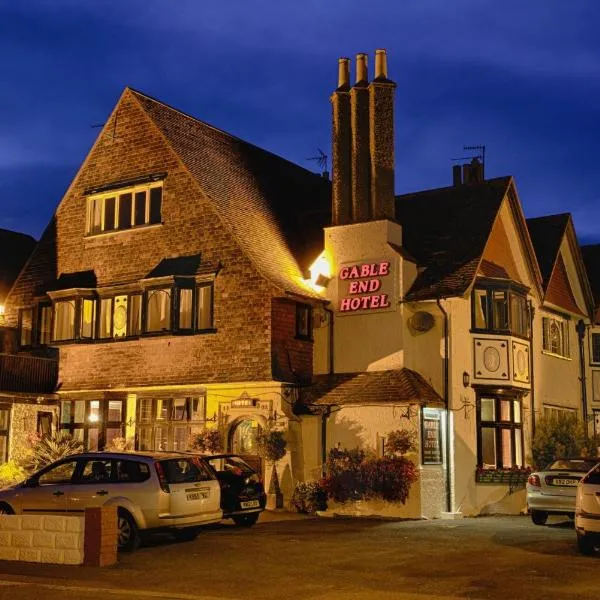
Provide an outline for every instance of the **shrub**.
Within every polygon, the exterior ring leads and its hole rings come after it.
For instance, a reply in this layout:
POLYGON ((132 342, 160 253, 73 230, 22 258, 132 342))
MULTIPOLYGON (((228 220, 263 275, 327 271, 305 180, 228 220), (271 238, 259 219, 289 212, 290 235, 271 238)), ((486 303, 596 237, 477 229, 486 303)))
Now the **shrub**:
POLYGON ((0 489, 21 481, 25 479, 27 475, 26 471, 14 461, 9 461, 0 465, 0 489))
POLYGON ((297 483, 291 498, 291 504, 298 512, 306 514, 311 514, 317 511, 322 511, 327 509, 327 492, 318 481, 310 481, 297 483))
POLYGON ((532 445, 532 459, 536 468, 544 468, 555 459, 562 457, 570 457, 587 456, 594 457, 598 455, 597 450, 600 440, 597 436, 586 438, 584 424, 578 419, 577 415, 565 412, 548 418, 543 418, 536 422, 536 429, 532 445))
POLYGON ((53 462, 82 451, 83 445, 81 441, 74 439, 71 435, 64 431, 59 431, 50 436, 39 439, 32 447, 30 452, 23 456, 20 466, 29 471, 36 471, 53 462))
MULTIPOLYGON (((377 458, 367 455, 365 451, 358 449, 350 450, 332 449, 328 455, 326 475, 321 484, 329 497, 338 502, 344 503, 349 500, 356 500, 374 498, 380 498, 390 501, 398 501, 406 503, 411 485, 418 479, 418 470, 413 462, 403 456, 388 456, 381 458, 377 458)), ((401 440, 402 447, 407 447, 405 441, 401 440)))
POLYGON ((207 454, 215 454, 222 451, 222 440, 220 432, 216 429, 206 429, 192 437, 191 445, 192 449, 207 454))
POLYGON ((414 432, 410 432, 403 430, 396 430, 389 433, 385 442, 385 454, 391 456, 400 456, 416 450, 416 435, 414 432))
POLYGON ((114 437, 106 448, 107 451, 112 451, 121 452, 131 450, 131 446, 127 439, 123 437, 114 437))

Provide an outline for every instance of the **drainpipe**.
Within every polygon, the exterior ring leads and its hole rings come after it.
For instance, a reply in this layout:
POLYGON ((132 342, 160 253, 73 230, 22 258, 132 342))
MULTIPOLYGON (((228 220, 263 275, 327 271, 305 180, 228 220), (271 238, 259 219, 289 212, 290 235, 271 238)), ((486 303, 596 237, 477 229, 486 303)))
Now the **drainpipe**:
POLYGON ((441 298, 437 298, 436 303, 443 315, 444 321, 444 351, 445 355, 444 360, 444 402, 446 414, 445 448, 446 460, 446 479, 445 483, 446 491, 446 512, 452 512, 451 487, 451 482, 450 478, 451 474, 450 437, 450 422, 449 399, 449 342, 448 319, 448 314, 440 302, 441 298))
POLYGON ((584 343, 586 328, 585 322, 581 319, 577 322, 576 330, 578 335, 579 347, 580 369, 581 394, 582 408, 582 414, 584 425, 585 437, 588 438, 588 421, 587 396, 585 366, 585 348, 584 343))

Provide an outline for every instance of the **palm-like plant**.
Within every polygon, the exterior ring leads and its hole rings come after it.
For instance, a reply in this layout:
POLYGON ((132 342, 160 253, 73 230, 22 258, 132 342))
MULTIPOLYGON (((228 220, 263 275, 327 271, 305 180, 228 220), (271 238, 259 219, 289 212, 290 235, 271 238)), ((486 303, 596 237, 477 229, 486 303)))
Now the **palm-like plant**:
POLYGON ((56 461, 82 451, 83 447, 83 443, 75 439, 68 433, 64 431, 58 431, 50 436, 44 437, 35 443, 22 459, 20 464, 28 471, 36 471, 56 461))

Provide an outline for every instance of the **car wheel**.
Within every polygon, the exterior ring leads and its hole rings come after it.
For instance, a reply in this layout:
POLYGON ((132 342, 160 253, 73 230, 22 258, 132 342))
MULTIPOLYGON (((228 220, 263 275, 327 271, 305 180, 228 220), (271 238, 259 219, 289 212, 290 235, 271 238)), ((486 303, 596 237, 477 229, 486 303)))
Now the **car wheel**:
POLYGON ((190 527, 182 529, 174 530, 173 533, 174 538, 178 541, 185 542, 193 541, 199 535, 200 531, 198 527, 190 527))
POLYGON ((597 548, 592 539, 584 534, 577 533, 577 546, 580 553, 588 556, 593 555, 597 548))
POLYGON ((548 513, 544 511, 536 510, 532 510, 531 513, 531 518, 533 523, 537 525, 544 525, 547 521, 548 517, 548 513))
POLYGON ((0 503, 0 515, 15 515, 14 511, 9 505, 4 503, 0 503))
POLYGON ((119 509, 118 514, 118 550, 124 552, 131 552, 135 550, 139 547, 141 541, 137 525, 130 513, 122 509, 119 509))
POLYGON ((240 515, 232 517, 234 522, 236 526, 243 527, 250 527, 256 523, 259 517, 259 513, 255 513, 247 515, 240 515))

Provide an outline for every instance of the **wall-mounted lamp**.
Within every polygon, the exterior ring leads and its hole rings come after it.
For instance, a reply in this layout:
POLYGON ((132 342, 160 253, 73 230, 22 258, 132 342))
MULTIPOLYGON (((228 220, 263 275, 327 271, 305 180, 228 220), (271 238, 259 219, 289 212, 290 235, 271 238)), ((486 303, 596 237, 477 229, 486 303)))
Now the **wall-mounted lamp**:
POLYGON ((317 277, 315 281, 315 285, 325 288, 327 287, 331 280, 331 278, 321 273, 317 277))
POLYGON ((469 373, 465 371, 463 374, 462 379, 464 388, 469 387, 470 383, 470 377, 469 373))
POLYGON ((0 304, 0 325, 2 325, 4 324, 5 314, 5 306, 2 304, 0 304))

